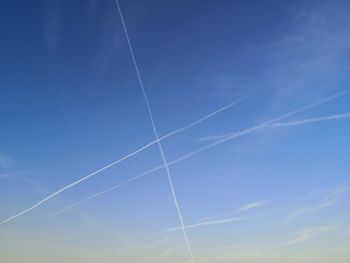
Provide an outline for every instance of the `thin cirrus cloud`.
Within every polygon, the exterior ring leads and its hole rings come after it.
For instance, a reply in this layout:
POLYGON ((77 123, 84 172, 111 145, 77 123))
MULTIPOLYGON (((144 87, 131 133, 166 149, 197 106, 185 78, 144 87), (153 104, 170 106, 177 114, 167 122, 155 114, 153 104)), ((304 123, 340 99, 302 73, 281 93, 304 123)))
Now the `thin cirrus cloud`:
POLYGON ((348 186, 344 186, 342 187, 337 188, 330 190, 329 190, 321 194, 324 196, 321 201, 320 201, 316 204, 300 208, 294 211, 287 216, 286 221, 289 221, 297 218, 307 214, 314 213, 318 211, 335 205, 343 199, 350 191, 350 187, 348 186))
POLYGON ((337 229, 337 226, 335 225, 325 225, 327 226, 323 226, 307 227, 302 229, 294 233, 294 237, 283 244, 286 245, 294 245, 296 244, 305 242, 313 238, 326 233, 329 232, 333 231, 337 229))
POLYGON ((259 207, 264 206, 270 203, 270 201, 266 200, 260 200, 262 201, 257 201, 253 203, 247 204, 241 207, 236 210, 236 213, 238 213, 250 210, 254 208, 255 208, 259 207))
MULTIPOLYGON (((224 216, 228 217, 226 216, 242 213, 246 211, 266 205, 270 202, 269 201, 263 200, 261 201, 257 201, 253 203, 247 204, 242 206, 237 209, 232 213, 220 214, 222 215, 216 216, 203 218, 199 220, 198 219, 199 223, 194 224, 190 225, 186 225, 185 228, 189 229, 213 225, 225 224, 235 222, 242 221, 250 218, 248 217, 232 217, 221 219, 217 219, 224 216)), ((174 227, 167 230, 168 232, 177 231, 183 229, 180 227, 174 227)))

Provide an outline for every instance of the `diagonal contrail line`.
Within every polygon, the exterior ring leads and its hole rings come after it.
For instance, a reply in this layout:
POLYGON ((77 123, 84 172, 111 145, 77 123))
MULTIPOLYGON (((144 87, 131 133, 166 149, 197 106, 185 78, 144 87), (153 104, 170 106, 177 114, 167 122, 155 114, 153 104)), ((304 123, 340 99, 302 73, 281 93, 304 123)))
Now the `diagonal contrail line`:
MULTIPOLYGON (((159 141, 155 140, 141 147, 132 153, 128 154, 114 162, 111 163, 99 169, 76 181, 63 187, 47 197, 25 210, 0 222, 0 225, 20 216, 34 209, 47 201, 52 198, 66 190, 73 187, 78 184, 115 165, 122 162, 143 151, 156 144, 159 141)), ((204 121, 214 116, 219 113, 232 107, 246 99, 251 96, 246 96, 236 100, 229 104, 193 122, 184 127, 180 128, 165 135, 158 140, 163 140, 182 132, 183 132, 204 121)))
MULTIPOLYGON (((260 126, 268 126, 272 123, 277 122, 283 119, 285 119, 291 116, 305 111, 330 101, 338 98, 345 95, 349 94, 350 90, 344 90, 342 91, 334 94, 317 102, 311 104, 297 109, 277 117, 269 120, 257 126, 256 128, 260 128, 260 126)), ((231 134, 227 134, 216 136, 209 136, 203 139, 208 140, 219 140, 223 138, 229 137, 236 133, 229 133, 231 134)))
MULTIPOLYGON (((186 225, 185 228, 188 229, 200 227, 211 225, 223 224, 235 222, 240 221, 247 219, 247 217, 235 217, 226 219, 219 220, 207 221, 194 224, 190 225, 186 225)), ((174 228, 170 228, 165 232, 171 232, 181 230, 181 227, 172 227, 174 228)))
POLYGON ((327 116, 318 117, 314 118, 304 119, 295 121, 285 122, 277 122, 270 125, 273 127, 282 127, 297 126, 312 123, 317 122, 334 120, 348 118, 350 117, 350 113, 344 113, 340 114, 327 116))
POLYGON ((130 52, 133 62, 134 66, 137 76, 140 88, 141 88, 143 95, 147 108, 149 116, 152 126, 155 138, 156 138, 161 156, 165 167, 169 183, 175 206, 181 223, 183 233, 188 251, 191 257, 192 262, 196 262, 193 253, 191 245, 186 231, 182 214, 181 210, 179 206, 173 182, 170 171, 164 152, 161 141, 160 143, 158 132, 154 120, 150 105, 143 83, 136 60, 126 26, 124 20, 122 12, 118 0, 116 2, 123 27, 124 31, 128 44, 130 52))
MULTIPOLYGON (((66 190, 95 175, 131 157, 144 150, 154 144, 158 141, 154 141, 150 143, 129 154, 110 164, 66 186, 57 191, 28 208, 12 216, 7 218, 0 222, 0 225, 10 221, 24 214, 25 214, 39 206, 55 196, 66 190)), ((342 96, 347 95, 350 91, 346 90, 345 91, 339 92, 317 102, 303 107, 293 111, 289 112, 278 117, 270 120, 262 124, 258 125, 260 128, 267 127, 269 123, 275 122, 279 121, 283 119, 302 112, 330 101, 342 96)), ((192 155, 191 156, 196 154, 196 152, 203 150, 198 149, 188 155, 192 155)), ((164 139, 170 136, 169 133, 160 139, 164 139)), ((223 138, 227 137, 231 135, 225 135, 221 136, 216 137, 223 138)), ((182 127, 176 131, 184 131, 182 127)), ((202 120, 206 120, 206 117, 203 117, 202 120)), ((192 124, 191 124, 186 127, 192 127, 192 124)), ((219 108, 216 112, 220 112, 219 108)), ((255 129, 251 131, 253 131, 257 129, 255 125, 255 129)), ((171 135, 175 135, 173 131, 171 135)), ((234 105, 234 101, 231 105, 232 106, 234 105)), ((226 106, 220 109, 223 109, 228 106, 226 106)), ((184 159, 184 156, 179 159, 184 159)), ((242 133, 242 131, 237 133, 242 133)), ((159 169, 163 168, 163 166, 160 168, 159 169)), ((240 101, 239 99, 237 103, 240 101)), ((204 148, 208 146, 204 146, 204 148)), ((186 157, 189 158, 190 156, 186 157)))
MULTIPOLYGON (((260 129, 272 127, 294 126, 301 125, 308 123, 312 120, 312 122, 318 122, 349 117, 347 113, 345 114, 338 115, 322 117, 310 119, 302 120, 298 121, 298 125, 293 122, 293 125, 282 125, 286 123, 281 122, 277 123, 272 121, 279 121, 296 114, 307 110, 320 105, 329 101, 337 98, 341 95, 344 95, 348 93, 343 92, 331 96, 318 102, 314 103, 271 119, 255 126, 244 130, 233 133, 229 136, 224 137, 219 141, 214 142, 205 146, 195 150, 172 161, 168 162, 168 165, 172 165, 189 158, 215 146, 225 142, 251 133, 260 129)), ((144 176, 164 168, 164 165, 160 165, 149 170, 141 173, 114 186, 90 196, 73 204, 51 214, 47 217, 49 218, 68 210, 97 197, 109 192, 120 188, 123 186, 144 176)))

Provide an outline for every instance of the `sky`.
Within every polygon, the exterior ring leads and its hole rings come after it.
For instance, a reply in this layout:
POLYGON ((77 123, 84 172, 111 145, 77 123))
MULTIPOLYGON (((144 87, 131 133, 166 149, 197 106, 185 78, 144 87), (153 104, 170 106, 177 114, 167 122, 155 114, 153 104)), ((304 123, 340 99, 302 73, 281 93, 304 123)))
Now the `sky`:
POLYGON ((228 1, 202 1, 118 0, 130 40, 129 47, 116 2, 112 0, 38 0, 26 1, 12 0, 0 2, 0 261, 9 263, 72 262, 101 263, 120 262, 141 263, 156 262, 318 263, 348 263, 350 258, 350 38, 350 1, 228 1), (160 140, 156 139, 130 51, 131 46, 160 140), (158 145, 160 141, 184 226, 180 220, 168 176, 158 145))

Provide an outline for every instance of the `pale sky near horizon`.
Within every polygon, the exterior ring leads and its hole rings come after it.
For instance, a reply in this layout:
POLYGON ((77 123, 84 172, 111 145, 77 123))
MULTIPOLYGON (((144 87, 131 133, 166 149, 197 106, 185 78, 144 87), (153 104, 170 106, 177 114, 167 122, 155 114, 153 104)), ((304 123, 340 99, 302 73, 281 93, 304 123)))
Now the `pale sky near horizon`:
MULTIPOLYGON (((347 263, 350 259, 350 29, 350 1, 241 1, 235 0, 201 1, 119 0, 160 138, 183 127, 187 129, 162 140, 186 230, 196 262, 275 263, 347 263), (221 109, 240 99, 239 103, 221 109), (188 126, 206 116, 204 120, 188 126)), ((110 167, 56 195, 36 207, 31 207, 62 188, 110 164, 155 140, 144 99, 139 86, 115 0, 38 0, 28 1, 13 0, 0 2, 0 263, 83 262, 174 263, 191 262, 164 167, 148 173, 152 169, 164 165, 156 143, 127 159, 110 167)))

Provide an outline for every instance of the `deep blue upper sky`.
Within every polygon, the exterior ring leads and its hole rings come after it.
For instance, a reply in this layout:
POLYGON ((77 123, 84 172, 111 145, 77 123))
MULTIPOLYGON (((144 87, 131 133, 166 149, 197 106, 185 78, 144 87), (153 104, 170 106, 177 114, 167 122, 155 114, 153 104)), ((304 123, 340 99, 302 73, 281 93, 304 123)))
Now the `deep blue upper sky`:
MULTIPOLYGON (((191 1, 119 0, 157 127, 161 136, 186 125, 244 96, 251 96, 233 107, 180 134, 162 141, 169 162, 215 141, 215 137, 247 129, 275 117, 350 90, 350 6, 348 1, 191 1)), ((66 1, 62 0, 23 1, 14 0, 0 2, 0 221, 25 209, 62 187, 112 162, 154 140, 154 136, 142 93, 139 87, 115 1, 111 0, 66 1)), ((186 226, 204 222, 217 222, 207 225, 187 229, 197 261, 224 262, 325 262, 346 263, 349 257, 350 231, 349 219, 350 149, 349 131, 350 94, 345 93, 329 101, 284 119, 279 122, 303 121, 283 126, 267 127, 211 148, 170 167, 186 226), (306 123, 302 120, 320 117, 316 122, 306 123), (238 222, 219 222, 240 217, 238 222), (324 117, 336 115, 337 119, 328 120, 324 117)), ((116 262, 185 262, 188 258, 181 232, 166 232, 179 223, 164 170, 160 170, 75 208, 47 219, 50 214, 163 163, 156 144, 140 154, 89 179, 63 193, 25 215, 0 226, 0 262, 116 262), (18 247, 25 247, 21 256, 13 256, 18 247), (44 243, 47 248, 44 254, 38 252, 44 243)))

